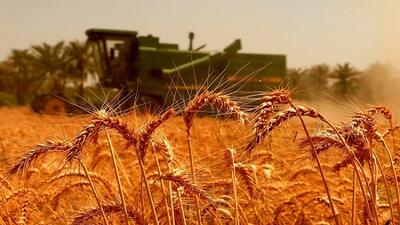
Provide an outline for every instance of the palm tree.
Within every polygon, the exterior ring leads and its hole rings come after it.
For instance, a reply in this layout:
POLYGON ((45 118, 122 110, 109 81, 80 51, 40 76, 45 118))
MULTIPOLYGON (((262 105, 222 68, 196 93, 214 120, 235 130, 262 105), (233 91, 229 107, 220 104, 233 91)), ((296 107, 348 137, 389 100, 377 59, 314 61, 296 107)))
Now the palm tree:
POLYGON ((33 71, 33 67, 32 63, 33 61, 33 57, 28 50, 19 50, 13 49, 9 58, 14 69, 13 74, 13 81, 15 89, 16 100, 18 105, 23 105, 25 102, 25 98, 26 94, 30 92, 30 85, 38 80, 38 78, 33 71))
POLYGON ((66 49, 67 69, 71 79, 79 82, 79 92, 78 92, 81 97, 84 95, 84 81, 88 79, 88 75, 94 72, 94 58, 92 53, 92 49, 90 48, 88 44, 77 41, 73 41, 75 42, 70 42, 66 49))
POLYGON ((328 79, 331 73, 330 68, 327 64, 317 64, 319 65, 312 66, 308 71, 307 75, 307 79, 308 83, 314 91, 322 91, 327 90, 328 83, 328 79))
POLYGON ((7 60, 0 62, 0 92, 4 92, 13 93, 15 88, 14 89, 13 78, 13 68, 12 61, 8 59, 7 60))
POLYGON ((294 68, 292 69, 288 69, 287 72, 287 77, 286 79, 290 87, 291 86, 293 88, 298 88, 301 84, 304 77, 307 71, 300 68, 294 68))
POLYGON ((339 95, 345 96, 351 93, 356 87, 358 80, 358 76, 360 73, 358 70, 353 67, 348 63, 343 63, 345 64, 337 64, 332 75, 332 78, 336 80, 334 84, 335 89, 339 95))
POLYGON ((42 45, 32 45, 32 53, 34 57, 34 64, 36 72, 51 79, 53 84, 52 91, 55 92, 63 92, 65 88, 67 80, 66 72, 67 61, 65 55, 64 42, 61 41, 52 46, 44 42, 42 45))

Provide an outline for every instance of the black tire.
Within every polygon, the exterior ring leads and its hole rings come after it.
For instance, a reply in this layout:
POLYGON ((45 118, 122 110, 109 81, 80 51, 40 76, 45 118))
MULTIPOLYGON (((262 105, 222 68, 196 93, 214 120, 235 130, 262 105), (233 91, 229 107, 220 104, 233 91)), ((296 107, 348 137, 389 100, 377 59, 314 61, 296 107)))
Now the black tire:
POLYGON ((31 102, 30 106, 33 112, 46 115, 55 115, 53 116, 60 115, 65 115, 68 111, 68 104, 62 98, 55 95, 39 95, 34 97, 34 98, 31 102))
POLYGON ((163 102, 161 98, 156 96, 146 95, 141 95, 138 100, 137 103, 137 108, 139 112, 146 113, 151 113, 153 114, 159 112, 163 109, 163 102))

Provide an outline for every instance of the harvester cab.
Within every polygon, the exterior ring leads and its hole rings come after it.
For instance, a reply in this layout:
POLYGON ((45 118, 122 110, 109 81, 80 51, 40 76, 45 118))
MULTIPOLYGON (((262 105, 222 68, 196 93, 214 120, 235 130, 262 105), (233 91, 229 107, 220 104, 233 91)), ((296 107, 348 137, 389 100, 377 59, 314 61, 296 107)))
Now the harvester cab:
POLYGON ((92 29, 87 31, 88 41, 94 49, 96 64, 96 72, 100 75, 101 83, 106 87, 117 87, 128 81, 136 81, 138 76, 139 68, 138 62, 139 56, 139 43, 137 37, 137 33, 133 31, 114 31, 99 29, 92 29))
POLYGON ((241 45, 240 40, 236 40, 222 51, 212 54, 200 51, 205 45, 200 46, 199 48, 193 49, 193 44, 194 32, 189 34, 190 41, 188 50, 180 50, 177 44, 165 43, 160 43, 159 38, 151 35, 143 36, 138 36, 136 32, 132 31, 128 31, 97 29, 91 29, 86 32, 88 37, 88 41, 94 47, 97 69, 100 79, 101 84, 105 87, 116 88, 124 88, 123 91, 127 94, 135 92, 135 96, 139 96, 139 103, 151 103, 147 106, 151 108, 172 104, 173 99, 168 97, 168 93, 173 85, 174 91, 181 91, 180 96, 184 97, 189 89, 195 90, 203 84, 208 76, 208 72, 211 71, 215 74, 220 74, 229 63, 230 58, 241 49, 241 45))

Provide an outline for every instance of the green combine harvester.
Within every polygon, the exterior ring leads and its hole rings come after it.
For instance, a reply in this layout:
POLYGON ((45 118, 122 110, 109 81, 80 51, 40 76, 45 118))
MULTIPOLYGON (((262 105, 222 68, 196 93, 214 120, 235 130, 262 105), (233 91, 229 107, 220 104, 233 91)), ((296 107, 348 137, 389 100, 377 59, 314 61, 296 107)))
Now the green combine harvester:
MULTIPOLYGON (((264 91, 281 84, 286 74, 286 55, 238 53, 241 48, 240 38, 236 40, 221 51, 213 53, 202 51, 204 45, 197 48, 193 47, 194 33, 189 33, 189 48, 185 50, 180 50, 177 44, 159 42, 159 38, 151 35, 143 36, 138 36, 137 32, 132 31, 101 29, 88 29, 86 33, 88 42, 94 49, 97 70, 102 88, 119 89, 124 96, 133 96, 137 97, 136 101, 140 104, 145 104, 149 110, 168 106, 174 103, 174 97, 184 98, 203 87, 207 83, 212 84, 206 88, 213 89, 219 83, 224 82, 228 85, 243 82, 241 91, 264 91), (212 83, 215 79, 219 81, 212 83)), ((35 111, 50 114, 58 114, 68 112, 70 108, 62 99, 49 95, 43 97, 31 106, 35 111)), ((126 108, 132 106, 135 101, 133 98, 126 101, 126 108)))

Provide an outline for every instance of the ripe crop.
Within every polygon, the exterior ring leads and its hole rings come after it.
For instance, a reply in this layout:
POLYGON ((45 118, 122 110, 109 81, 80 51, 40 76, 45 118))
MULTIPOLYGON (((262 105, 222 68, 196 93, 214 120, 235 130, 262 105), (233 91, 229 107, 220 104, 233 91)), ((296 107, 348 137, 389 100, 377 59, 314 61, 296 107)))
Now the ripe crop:
POLYGON ((291 93, 287 88, 270 92, 262 93, 257 106, 247 107, 231 95, 215 91, 202 91, 180 106, 174 106, 154 115, 139 114, 134 111, 129 114, 120 115, 113 107, 104 107, 93 111, 91 115, 80 117, 50 117, 33 115, 21 109, 0 109, 5 113, 12 113, 20 117, 18 121, 9 121, 2 130, 1 146, 3 161, 0 191, 1 195, 0 224, 236 224, 382 224, 386 223, 397 224, 400 220, 400 194, 397 175, 399 156, 396 135, 399 126, 394 125, 392 112, 384 106, 374 106, 362 111, 353 113, 349 121, 341 121, 336 125, 316 109, 300 104, 291 98, 291 93), (53 133, 38 127, 40 123, 52 124, 53 133), (212 116, 202 117, 197 115, 206 109, 216 112, 212 116), (34 133, 46 140, 36 146, 33 142, 34 133), (22 151, 21 145, 35 146, 29 151, 22 151))

